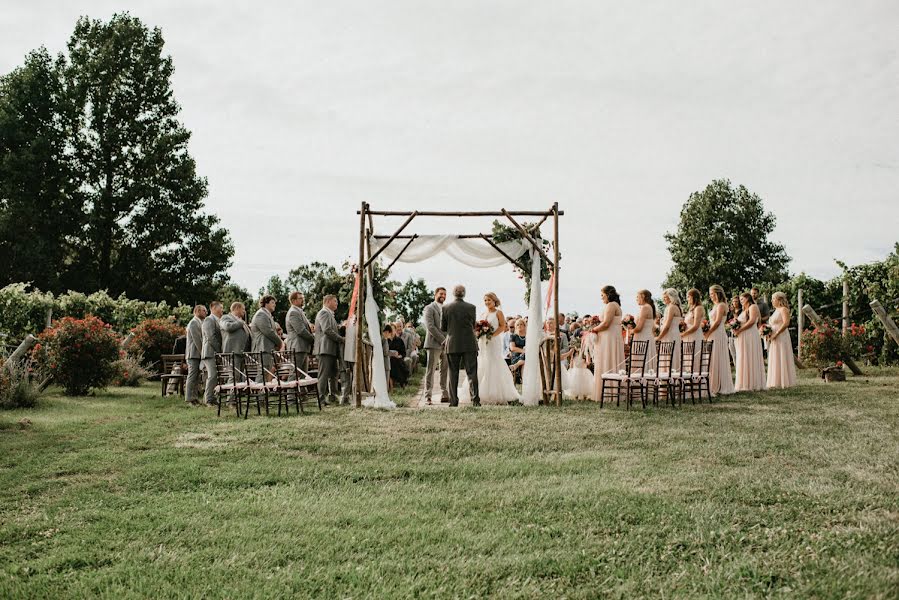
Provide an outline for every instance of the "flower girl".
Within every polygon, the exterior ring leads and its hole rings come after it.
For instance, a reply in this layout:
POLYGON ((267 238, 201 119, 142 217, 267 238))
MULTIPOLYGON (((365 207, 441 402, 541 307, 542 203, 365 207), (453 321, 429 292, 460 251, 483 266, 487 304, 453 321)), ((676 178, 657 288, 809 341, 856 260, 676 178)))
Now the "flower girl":
POLYGON ((565 389, 565 394, 572 399, 585 400, 590 399, 593 393, 594 381, 594 377, 590 370, 586 367, 586 360, 592 353, 592 346, 597 334, 589 333, 582 338, 581 350, 575 354, 572 359, 570 368, 568 370, 568 385, 565 389))

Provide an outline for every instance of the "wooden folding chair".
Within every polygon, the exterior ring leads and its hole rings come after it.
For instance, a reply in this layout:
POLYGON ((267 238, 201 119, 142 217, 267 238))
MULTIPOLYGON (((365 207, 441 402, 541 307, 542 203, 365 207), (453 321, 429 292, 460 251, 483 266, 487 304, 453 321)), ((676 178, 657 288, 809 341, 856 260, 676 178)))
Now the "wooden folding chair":
POLYGON ((700 350, 698 364, 697 363, 695 353, 690 366, 691 369, 689 373, 682 370, 681 377, 681 382, 682 396, 685 396, 687 387, 689 388, 692 402, 696 391, 700 403, 702 400, 702 393, 704 388, 711 403, 710 384, 710 366, 713 341, 702 341, 700 350))
POLYGON ((263 365, 261 352, 247 352, 243 354, 243 364, 244 368, 243 375, 247 384, 246 388, 243 390, 246 395, 246 408, 244 412, 244 418, 246 419, 249 413, 249 409, 251 400, 255 399, 257 408, 257 415, 261 415, 261 405, 264 403, 268 415, 268 399, 269 391, 264 381, 265 370, 263 365))
MULTIPOLYGON (((318 379, 311 376, 297 365, 296 351, 285 350, 272 352, 278 381, 283 383, 283 389, 289 392, 287 396, 292 395, 300 412, 304 412, 303 399, 310 395, 314 395, 320 411, 322 408, 321 398, 318 393, 318 379)), ((284 405, 287 406, 287 400, 284 405)))
POLYGON ((645 377, 645 382, 647 386, 647 395, 649 386, 653 388, 653 405, 657 407, 660 388, 664 387, 666 392, 666 401, 673 405, 676 400, 676 394, 677 382, 672 371, 675 342, 656 342, 656 371, 654 375, 645 377))
POLYGON ((217 406, 217 416, 221 416, 221 409, 224 400, 229 399, 233 400, 238 418, 241 416, 241 408, 240 397, 243 391, 248 385, 244 378, 239 377, 233 353, 220 353, 215 355, 217 374, 217 384, 214 389, 217 406))
POLYGON ((630 410, 633 400, 633 389, 636 385, 636 390, 640 395, 641 403, 644 408, 646 407, 646 391, 644 371, 646 366, 646 358, 649 342, 648 340, 636 341, 632 340, 626 347, 625 373, 602 373, 601 378, 601 387, 600 408, 602 408, 606 397, 606 389, 609 388, 609 399, 615 398, 616 406, 620 406, 620 396, 623 386, 625 387, 626 399, 626 407, 630 410))

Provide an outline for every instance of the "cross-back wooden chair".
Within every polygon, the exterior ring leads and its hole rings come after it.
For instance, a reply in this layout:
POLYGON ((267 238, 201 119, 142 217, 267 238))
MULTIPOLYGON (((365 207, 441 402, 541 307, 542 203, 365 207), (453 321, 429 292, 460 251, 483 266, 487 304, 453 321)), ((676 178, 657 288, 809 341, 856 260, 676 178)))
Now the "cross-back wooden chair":
MULTIPOLYGON (((292 396, 300 413, 304 412, 303 401, 310 395, 315 397, 320 411, 322 408, 321 399, 318 394, 318 379, 312 376, 297 365, 296 352, 290 350, 272 351, 278 381, 283 385, 287 384, 286 390, 288 398, 292 396)), ((279 415, 280 413, 280 402, 279 404, 279 415)))
POLYGON ((678 398, 681 405, 686 396, 687 388, 689 388, 691 402, 695 405, 695 387, 691 384, 693 375, 696 371, 695 367, 697 362, 695 348, 696 344, 693 340, 688 342, 682 342, 680 346, 680 372, 677 377, 679 389, 678 398))
POLYGON ((161 357, 160 378, 161 384, 161 395, 164 397, 171 384, 173 384, 176 392, 179 396, 184 396, 184 391, 186 380, 186 375, 185 354, 163 354, 161 357))
POLYGON ((646 368, 646 357, 649 344, 649 340, 636 341, 632 340, 626 347, 626 353, 624 373, 605 373, 601 375, 601 385, 600 408, 602 408, 608 392, 608 400, 615 398, 616 406, 620 406, 620 397, 623 386, 626 396, 626 406, 629 410, 633 402, 633 393, 638 392, 643 407, 646 408, 646 389, 644 372, 646 368))
POLYGON ((264 404, 268 413, 268 399, 269 391, 265 383, 265 369, 263 365, 261 352, 247 352, 243 354, 243 375, 247 384, 244 390, 246 397, 246 408, 244 414, 245 419, 248 417, 251 400, 255 400, 257 408, 257 415, 261 415, 261 406, 264 404))
POLYGON ((217 406, 217 415, 221 416, 222 402, 229 399, 233 401, 238 418, 241 416, 241 395, 248 385, 244 377, 239 375, 235 362, 235 357, 233 353, 220 353, 215 355, 217 374, 217 381, 214 390, 217 406))
POLYGON ((713 341, 701 341, 700 352, 693 354, 692 362, 690 364, 690 370, 682 369, 681 378, 681 395, 685 398, 687 389, 689 389, 691 400, 694 404, 696 396, 701 403, 703 390, 705 390, 707 398, 711 401, 710 386, 710 372, 711 354, 713 346, 713 341))
POLYGON ((645 378, 647 388, 652 387, 653 391, 653 405, 657 407, 660 389, 664 388, 666 393, 666 401, 673 404, 676 400, 676 395, 677 381, 672 370, 674 353, 675 341, 668 342, 656 342, 656 353, 655 360, 656 366, 654 374, 645 378))

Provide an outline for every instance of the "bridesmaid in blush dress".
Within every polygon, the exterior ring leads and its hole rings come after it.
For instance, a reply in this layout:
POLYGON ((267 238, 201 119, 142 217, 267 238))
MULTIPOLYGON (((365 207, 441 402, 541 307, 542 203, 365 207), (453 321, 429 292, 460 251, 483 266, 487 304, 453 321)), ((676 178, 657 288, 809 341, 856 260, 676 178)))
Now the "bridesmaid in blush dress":
POLYGON ((729 355, 728 340, 725 328, 728 312, 728 308, 723 288, 719 285, 712 285, 709 290, 709 296, 714 306, 709 315, 709 330, 704 335, 705 340, 713 342, 712 352, 710 364, 710 390, 713 397, 717 395, 726 395, 734 393, 734 389, 729 355))
POLYGON ((601 291, 602 299, 605 304, 602 320, 592 331, 597 335, 594 350, 594 401, 600 401, 602 382, 602 373, 616 373, 624 367, 624 346, 621 335, 621 324, 622 314, 619 295, 613 286, 608 285, 603 287, 601 291))
POLYGON ((768 352, 768 363, 767 388, 788 388, 796 385, 796 374, 792 344, 788 329, 791 316, 786 295, 782 292, 777 292, 772 297, 772 303, 775 310, 769 319, 768 323, 772 329, 769 341, 768 352))
POLYGON ((745 391, 758 391, 766 389, 766 375, 761 340, 758 327, 761 318, 759 309, 748 292, 740 295, 741 304, 743 309, 738 318, 742 325, 736 332, 735 346, 736 350, 736 367, 735 388, 736 392, 745 391))
POLYGON ((635 341, 649 341, 646 355, 645 370, 656 370, 655 359, 655 342, 653 329, 656 312, 654 303, 652 299, 650 291, 644 289, 637 293, 636 300, 639 307, 639 311, 635 317, 635 325, 632 331, 632 339, 635 341))
POLYGON ((674 288, 667 288, 662 295, 662 301, 666 306, 663 318, 661 322, 659 335, 655 339, 659 342, 674 342, 674 353, 672 363, 672 371, 680 371, 680 326, 683 316, 679 294, 674 288))
POLYGON ((699 368, 699 359, 701 352, 701 343, 703 339, 703 334, 701 330, 701 325, 706 316, 704 308, 701 301, 701 294, 698 289, 694 288, 687 292, 688 306, 688 310, 684 320, 686 328, 681 334, 681 338, 682 342, 694 342, 693 363, 693 370, 698 372, 699 368))

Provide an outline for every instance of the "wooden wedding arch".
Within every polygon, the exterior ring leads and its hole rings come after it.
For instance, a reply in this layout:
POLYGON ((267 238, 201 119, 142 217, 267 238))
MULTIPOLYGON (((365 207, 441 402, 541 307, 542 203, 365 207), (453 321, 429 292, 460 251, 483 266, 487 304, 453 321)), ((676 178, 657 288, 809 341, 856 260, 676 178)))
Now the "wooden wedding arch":
MULTIPOLYGON (((453 218, 476 217, 499 217, 507 219, 548 265, 552 273, 551 282, 554 303, 553 311, 555 324, 552 358, 551 386, 543 385, 543 395, 545 403, 553 397, 557 405, 561 402, 562 392, 561 369, 561 355, 559 343, 560 330, 559 307, 559 217, 564 215, 564 211, 560 211, 557 201, 548 211, 509 211, 502 207, 499 212, 485 211, 456 212, 450 211, 373 211, 368 203, 363 202, 357 213, 360 217, 358 285, 356 311, 356 325, 355 401, 357 407, 361 407, 364 376, 362 324, 364 312, 365 276, 372 282, 374 277, 373 263, 385 248, 398 240, 404 240, 405 244, 398 254, 388 266, 387 271, 396 263, 405 251, 420 234, 403 233, 413 220, 419 217, 453 218), (553 227, 553 261, 548 257, 543 248, 518 221, 515 217, 539 217, 535 230, 551 218, 553 227), (375 232, 374 217, 407 217, 401 226, 390 235, 380 235, 375 232), (371 239, 387 240, 379 249, 372 254, 371 239)), ((521 264, 503 251, 493 240, 491 234, 475 233, 457 235, 463 239, 482 239, 515 266, 522 268, 521 264)), ((381 332, 369 332, 373 345, 381 332)))

